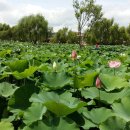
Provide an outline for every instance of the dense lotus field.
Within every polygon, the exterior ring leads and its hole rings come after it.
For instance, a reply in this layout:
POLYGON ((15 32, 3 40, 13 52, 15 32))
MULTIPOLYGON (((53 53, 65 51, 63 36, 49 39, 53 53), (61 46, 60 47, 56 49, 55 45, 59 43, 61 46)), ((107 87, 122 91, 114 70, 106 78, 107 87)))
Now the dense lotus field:
POLYGON ((80 49, 77 45, 66 45, 68 44, 60 45, 56 44, 44 45, 33 45, 29 43, 9 42, 0 42, 0 130, 130 130, 130 47, 126 46, 102 46, 98 49, 95 49, 95 46, 86 46, 80 49))

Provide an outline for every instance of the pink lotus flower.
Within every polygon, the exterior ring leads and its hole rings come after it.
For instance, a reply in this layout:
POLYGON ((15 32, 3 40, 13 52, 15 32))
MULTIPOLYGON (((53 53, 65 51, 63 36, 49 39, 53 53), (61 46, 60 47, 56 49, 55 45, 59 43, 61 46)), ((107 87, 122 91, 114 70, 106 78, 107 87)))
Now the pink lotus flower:
POLYGON ((74 61, 77 57, 77 53, 74 49, 71 54, 71 57, 74 61))
POLYGON ((110 68, 116 68, 120 67, 121 63, 120 61, 111 61, 108 63, 110 68))
POLYGON ((102 84, 100 79, 98 78, 100 77, 97 77, 96 82, 96 86, 98 89, 102 87, 101 86, 102 84))

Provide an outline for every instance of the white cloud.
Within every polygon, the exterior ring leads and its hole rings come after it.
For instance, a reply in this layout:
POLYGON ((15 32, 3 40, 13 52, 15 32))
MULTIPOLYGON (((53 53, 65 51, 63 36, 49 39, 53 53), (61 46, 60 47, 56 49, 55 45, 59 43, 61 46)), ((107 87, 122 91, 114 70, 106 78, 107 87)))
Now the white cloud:
POLYGON ((123 11, 119 9, 115 10, 112 10, 106 13, 105 14, 104 16, 108 18, 112 18, 112 17, 116 20, 114 21, 118 23, 122 26, 128 26, 128 25, 130 22, 130 9, 127 9, 123 11))
POLYGON ((7 1, 5 0, 0 0, 0 12, 3 12, 7 10, 10 10, 10 7, 7 1))
POLYGON ((11 25, 16 25, 20 18, 23 18, 21 17, 25 16, 32 14, 36 14, 39 13, 43 15, 47 20, 48 21, 50 26, 54 27, 55 32, 56 31, 59 30, 59 29, 64 27, 68 27, 72 29, 73 24, 75 24, 75 22, 74 11, 70 9, 60 8, 50 9, 52 10, 48 9, 45 9, 40 6, 36 5, 28 4, 27 5, 23 5, 18 7, 13 8, 13 5, 10 9, 12 10, 5 10, 4 14, 2 11, 0 14, 1 17, 0 22, 5 22, 10 24, 11 25))
MULTIPOLYGON (((21 17, 26 16, 31 14, 35 14, 39 13, 43 15, 47 20, 49 23, 49 25, 53 27, 55 31, 56 31, 61 28, 66 27, 71 28, 69 29, 77 30, 77 23, 74 13, 73 6, 72 8, 62 7, 56 7, 56 2, 54 8, 48 9, 50 8, 45 8, 43 7, 47 4, 46 2, 44 6, 41 4, 35 4, 30 2, 30 3, 26 1, 26 3, 19 3, 19 4, 8 2, 11 0, 0 0, 0 22, 4 22, 13 26, 13 25, 17 24, 17 23, 21 17)), ((104 16, 108 18, 112 18, 114 17, 116 23, 117 21, 120 25, 124 25, 127 26, 130 22, 130 11, 129 6, 130 2, 129 0, 123 0, 125 1, 119 0, 120 1, 106 0, 97 0, 97 2, 100 6, 102 4, 104 15, 104 16), (129 1, 129 3, 127 2, 129 1)), ((53 7, 52 4, 51 7, 53 7)))
POLYGON ((73 10, 61 8, 56 8, 58 9, 53 10, 55 9, 47 10, 48 9, 43 10, 43 14, 45 14, 45 16, 48 20, 50 24, 50 25, 54 27, 54 30, 58 30, 59 28, 68 27, 72 29, 73 23, 74 25, 76 21, 75 20, 74 14, 73 10))
POLYGON ((98 4, 102 5, 103 13, 104 13, 104 17, 110 18, 114 18, 115 22, 119 23, 120 26, 128 26, 128 25, 130 22, 130 7, 129 9, 130 1, 128 0, 123 0, 125 1, 120 0, 116 1, 118 0, 113 1, 113 0, 106 1, 108 0, 97 0, 98 4))

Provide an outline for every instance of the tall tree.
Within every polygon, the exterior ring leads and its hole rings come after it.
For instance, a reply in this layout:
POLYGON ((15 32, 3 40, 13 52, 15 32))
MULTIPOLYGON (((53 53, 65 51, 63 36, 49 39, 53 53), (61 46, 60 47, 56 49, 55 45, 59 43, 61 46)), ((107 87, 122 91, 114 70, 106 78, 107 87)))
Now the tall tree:
POLYGON ((110 32, 111 32, 110 36, 110 40, 111 44, 119 44, 120 40, 119 42, 120 33, 119 30, 119 26, 116 22, 114 25, 110 27, 110 32))
POLYGON ((21 19, 20 20, 18 24, 18 33, 20 37, 21 41, 27 41, 35 43, 43 41, 46 41, 47 39, 48 27, 48 23, 42 15, 38 14, 36 15, 34 15, 26 16, 21 19))
POLYGON ((123 26, 119 28, 119 34, 120 32, 119 39, 119 43, 122 44, 128 44, 128 40, 129 38, 126 28, 123 26))
POLYGON ((102 11, 102 10, 101 6, 97 5, 96 5, 94 0, 84 0, 80 2, 77 0, 73 0, 73 7, 75 12, 75 16, 77 20, 78 24, 78 29, 79 39, 79 43, 81 47, 82 40, 81 37, 82 39, 82 34, 81 34, 84 27, 87 26, 91 26, 103 16, 101 15, 103 15, 101 11, 102 11))
POLYGON ((53 31, 53 27, 48 27, 47 38, 46 42, 50 42, 52 37, 53 37, 54 32, 53 31))
POLYGON ((127 28, 126 28, 129 35, 130 35, 130 23, 127 28))
POLYGON ((113 27, 114 19, 111 19, 103 18, 101 22, 101 29, 100 27, 101 35, 101 42, 104 44, 110 44, 110 40, 111 30, 112 25, 113 27))
POLYGON ((106 44, 110 43, 110 40, 111 28, 113 24, 114 20, 113 19, 109 19, 103 18, 101 20, 94 23, 90 28, 85 31, 85 36, 87 41, 91 43, 100 42, 98 43, 106 44))
POLYGON ((0 23, 0 39, 3 40, 10 40, 11 38, 11 29, 9 25, 4 23, 2 23, 4 24, 0 23))
POLYGON ((6 31, 11 28, 10 27, 10 26, 4 23, 5 24, 0 23, 0 31, 6 31))
POLYGON ((72 31, 73 30, 69 30, 68 33, 67 39, 67 43, 72 44, 76 44, 78 41, 77 33, 72 31))
POLYGON ((68 32, 68 28, 64 27, 63 29, 58 30, 58 32, 54 35, 53 40, 54 42, 59 43, 66 43, 67 42, 68 32))
POLYGON ((128 40, 130 46, 130 23, 126 29, 128 36, 128 40))
POLYGON ((65 43, 74 44, 78 42, 78 40, 77 33, 72 31, 73 30, 69 30, 67 29, 69 28, 65 27, 61 29, 60 28, 56 34, 55 32, 55 36, 54 34, 52 38, 51 37, 51 42, 56 43, 62 43, 60 44, 65 43))

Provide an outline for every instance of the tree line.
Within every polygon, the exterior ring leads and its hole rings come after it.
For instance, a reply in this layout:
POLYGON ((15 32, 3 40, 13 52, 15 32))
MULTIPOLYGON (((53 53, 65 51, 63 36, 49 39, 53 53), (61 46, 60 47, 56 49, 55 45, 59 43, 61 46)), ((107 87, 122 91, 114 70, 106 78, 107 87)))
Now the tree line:
POLYGON ((47 40, 49 35, 50 35, 50 28, 48 26, 48 21, 40 14, 36 14, 38 15, 34 15, 26 16, 24 17, 19 20, 18 24, 12 27, 11 27, 8 25, 4 23, 5 24, 0 23, 0 39, 3 40, 10 40, 26 42, 31 42, 35 43, 40 42, 45 42, 47 40))
POLYGON ((48 22, 43 15, 40 14, 34 15, 25 16, 18 21, 18 24, 12 27, 9 25, 5 23, 0 23, 0 40, 9 40, 27 42, 33 42, 34 44, 38 43, 42 43, 46 42, 63 44, 63 43, 78 44, 82 45, 82 43, 93 44, 98 43, 107 45, 109 44, 113 45, 122 44, 129 45, 130 43, 130 23, 127 27, 121 26, 120 27, 118 23, 114 22, 114 19, 108 19, 103 17, 102 7, 101 6, 96 4, 94 0, 83 0, 80 2, 77 0, 73 0, 73 6, 75 13, 75 17, 77 20, 77 32, 70 30, 66 27, 64 27, 56 32, 54 34, 53 27, 48 27, 48 22), (86 27, 86 29, 83 28, 86 27))

